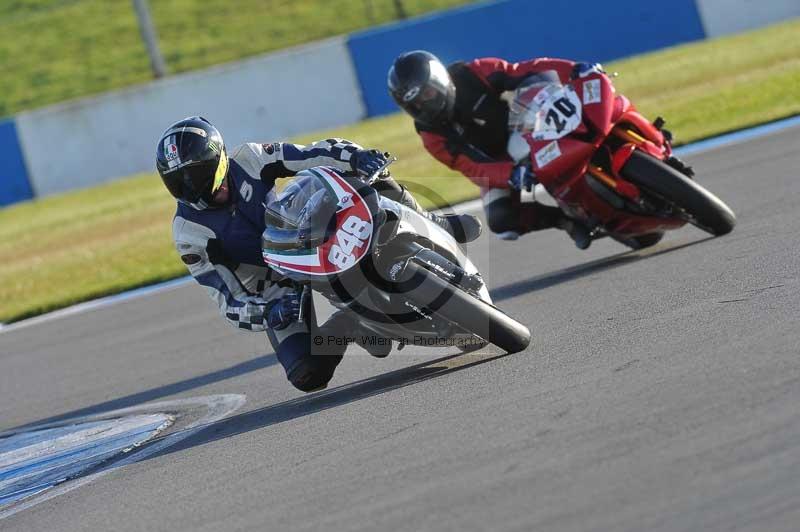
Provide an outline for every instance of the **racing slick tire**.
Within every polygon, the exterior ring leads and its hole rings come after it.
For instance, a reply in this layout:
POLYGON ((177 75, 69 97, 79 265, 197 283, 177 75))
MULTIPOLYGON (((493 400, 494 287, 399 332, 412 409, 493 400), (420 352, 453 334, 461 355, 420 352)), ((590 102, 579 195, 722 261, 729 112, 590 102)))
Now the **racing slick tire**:
POLYGON ((696 182, 690 179, 675 169, 648 154, 637 150, 632 153, 630 158, 621 169, 622 177, 649 193, 681 209, 686 213, 688 222, 713 235, 718 236, 731 232, 736 224, 735 214, 724 202, 696 182))
POLYGON ((632 237, 622 237, 612 236, 613 239, 622 244, 629 247, 634 250, 638 250, 653 246, 662 240, 664 236, 665 232, 654 232, 632 237))
POLYGON ((403 292, 404 298, 421 308, 427 308, 440 317, 466 332, 474 334, 511 354, 524 350, 531 342, 531 334, 528 328, 492 305, 464 291, 419 265, 409 262, 404 274, 412 288, 403 292), (431 301, 432 294, 436 296, 431 301))

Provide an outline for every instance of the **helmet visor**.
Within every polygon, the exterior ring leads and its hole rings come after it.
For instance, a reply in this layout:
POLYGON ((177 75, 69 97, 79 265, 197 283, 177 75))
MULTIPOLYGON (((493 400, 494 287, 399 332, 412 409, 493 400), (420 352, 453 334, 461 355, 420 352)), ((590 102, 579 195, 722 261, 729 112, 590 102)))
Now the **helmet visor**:
POLYGON ((200 210, 207 208, 212 202, 215 194, 223 184, 229 168, 228 156, 223 152, 219 159, 194 163, 190 163, 185 166, 179 167, 165 176, 165 182, 171 194, 181 202, 200 210))
POLYGON ((446 97, 433 86, 424 86, 415 97, 406 103, 407 110, 414 116, 434 116, 443 110, 446 104, 446 97))
POLYGON ((435 122, 448 105, 448 101, 452 96, 453 89, 450 76, 446 69, 439 61, 432 60, 428 62, 429 76, 425 83, 408 88, 403 94, 394 94, 398 104, 406 110, 412 117, 423 122, 430 123, 435 122))

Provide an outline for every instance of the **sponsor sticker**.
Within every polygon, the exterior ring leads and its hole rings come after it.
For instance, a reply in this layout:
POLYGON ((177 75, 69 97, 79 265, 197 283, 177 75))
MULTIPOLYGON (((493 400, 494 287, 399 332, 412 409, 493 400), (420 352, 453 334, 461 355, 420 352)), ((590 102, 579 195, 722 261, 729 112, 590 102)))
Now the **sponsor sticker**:
POLYGON ((354 206, 353 195, 347 193, 340 197, 337 207, 337 212, 344 209, 354 206))
POLYGON ((561 152, 557 142, 553 141, 535 153, 535 158, 537 166, 541 168, 545 166, 560 156, 561 152))
POLYGON ((163 148, 165 158, 169 169, 173 169, 179 166, 181 162, 177 146, 175 143, 175 136, 164 137, 163 148))
POLYGON ((179 157, 177 145, 174 142, 174 137, 169 137, 164 139, 163 148, 164 146, 164 155, 167 161, 170 162, 174 161, 179 162, 179 157))
POLYGON ((593 79, 583 83, 583 105, 602 102, 602 97, 599 79, 593 79))
POLYGON ((249 202, 253 195, 253 186, 249 182, 243 181, 239 191, 240 196, 245 202, 249 202))
POLYGON ((279 153, 281 148, 280 143, 273 143, 269 144, 262 144, 262 146, 265 152, 269 155, 271 155, 275 153, 279 153))

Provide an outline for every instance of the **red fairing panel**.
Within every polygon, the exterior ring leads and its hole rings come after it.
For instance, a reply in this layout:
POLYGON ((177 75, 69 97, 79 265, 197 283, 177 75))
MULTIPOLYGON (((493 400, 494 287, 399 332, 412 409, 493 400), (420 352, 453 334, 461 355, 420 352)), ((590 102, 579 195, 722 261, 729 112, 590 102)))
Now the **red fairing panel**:
POLYGON ((608 77, 602 74, 593 74, 574 81, 573 86, 580 97, 583 104, 583 115, 584 121, 588 120, 594 127, 604 135, 608 135, 613 127, 613 117, 616 108, 617 102, 614 96, 614 91, 608 77))
POLYGON ((596 148, 591 144, 570 138, 565 137, 555 141, 530 141, 531 151, 531 158, 534 172, 541 183, 550 190, 555 190, 571 178, 574 174, 583 172, 589 159, 590 159, 596 148))
POLYGON ((620 94, 615 96, 614 106, 614 110, 611 118, 612 122, 617 123, 620 119, 623 114, 633 107, 629 99, 623 95, 620 94))
POLYGON ((620 119, 621 122, 627 122, 635 126, 643 135, 646 138, 652 142, 657 146, 661 146, 664 144, 665 140, 662 133, 650 122, 633 108, 626 111, 620 119))

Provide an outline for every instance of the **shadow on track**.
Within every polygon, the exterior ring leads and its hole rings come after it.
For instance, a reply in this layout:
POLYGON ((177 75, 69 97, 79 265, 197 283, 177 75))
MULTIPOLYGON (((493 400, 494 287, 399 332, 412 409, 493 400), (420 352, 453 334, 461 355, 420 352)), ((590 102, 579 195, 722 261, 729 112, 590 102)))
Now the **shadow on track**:
POLYGON ((478 352, 465 354, 455 354, 389 372, 379 375, 236 415, 208 425, 192 436, 144 459, 146 460, 181 451, 240 434, 267 427, 345 405, 407 386, 469 368, 505 357, 507 353, 489 353, 482 355, 478 352))
POLYGON ((669 246, 658 245, 651 248, 637 251, 631 250, 607 257, 546 274, 533 277, 529 279, 508 284, 489 290, 493 300, 496 303, 532 292, 544 289, 592 274, 598 273, 603 271, 682 249, 705 242, 716 237, 710 236, 698 240, 669 246))
POLYGON ((277 358, 273 354, 269 353, 224 369, 147 390, 55 416, 24 425, 22 428, 61 421, 70 418, 94 414, 138 405, 221 381, 233 378, 278 364, 277 358))
MULTIPOLYGON (((308 408, 334 402, 334 406, 373 395, 497 358, 493 357, 455 368, 444 368, 428 367, 432 364, 440 363, 463 355, 453 355, 402 369, 266 408, 275 415, 271 409, 278 408, 284 413, 296 408, 308 408)), ((94 414, 142 404, 276 365, 278 360, 270 353, 227 368, 147 390, 36 421, 14 429, 57 422, 70 418, 94 414)), ((561 270, 498 287, 490 291, 495 303, 606 270, 699 244, 714 237, 709 236, 695 241, 668 246, 660 245, 642 251, 628 251, 561 270)), ((312 411, 318 411, 331 406, 325 406, 312 411)))

